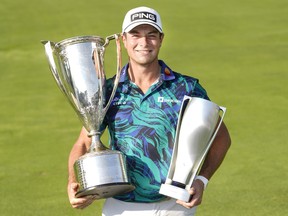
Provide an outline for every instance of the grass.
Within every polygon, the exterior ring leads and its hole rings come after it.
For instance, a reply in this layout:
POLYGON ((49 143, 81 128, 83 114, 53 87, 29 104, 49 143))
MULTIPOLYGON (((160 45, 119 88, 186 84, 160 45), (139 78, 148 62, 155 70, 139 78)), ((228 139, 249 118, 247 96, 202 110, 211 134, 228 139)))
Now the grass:
MULTIPOLYGON (((288 77, 287 64, 288 43, 287 39, 288 5, 285 0, 248 0, 191 1, 179 2, 170 0, 162 1, 101 1, 46 0, 14 1, 2 0, 0 7, 0 27, 1 31, 0 56, 0 99, 0 169, 1 215, 96 215, 100 215, 102 201, 97 202, 83 211, 75 210, 70 207, 66 192, 67 170, 67 159, 73 143, 77 137, 81 126, 76 115, 58 89, 49 71, 40 40, 60 41, 65 38, 78 35, 99 35, 103 37, 120 31, 123 17, 127 9, 144 4, 155 8, 161 13, 166 35, 160 55, 174 70, 198 77, 209 93, 211 99, 228 110, 225 120, 232 136, 233 144, 222 166, 210 182, 202 204, 198 209, 198 214, 203 216, 218 215, 236 216, 287 215, 287 172, 287 116, 288 94, 287 83, 288 77)), ((112 43, 106 54, 106 69, 111 77, 115 72, 115 51, 112 43)))

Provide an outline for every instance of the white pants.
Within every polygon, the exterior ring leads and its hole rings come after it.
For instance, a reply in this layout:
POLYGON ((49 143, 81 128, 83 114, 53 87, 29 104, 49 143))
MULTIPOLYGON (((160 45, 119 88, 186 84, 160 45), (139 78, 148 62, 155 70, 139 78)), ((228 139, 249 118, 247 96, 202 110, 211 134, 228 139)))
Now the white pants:
POLYGON ((178 204, 177 204, 175 199, 171 199, 159 202, 151 203, 141 203, 125 202, 117 200, 113 198, 109 198, 105 201, 102 212, 102 216, 189 216, 187 215, 192 216, 194 215, 196 211, 196 207, 192 208, 193 209, 188 209, 178 204))

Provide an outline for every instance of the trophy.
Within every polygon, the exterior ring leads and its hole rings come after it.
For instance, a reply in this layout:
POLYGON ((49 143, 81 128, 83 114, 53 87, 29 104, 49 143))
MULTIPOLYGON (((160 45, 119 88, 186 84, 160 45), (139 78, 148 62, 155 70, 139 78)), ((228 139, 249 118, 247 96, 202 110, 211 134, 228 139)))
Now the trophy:
POLYGON ((41 41, 43 42, 50 69, 57 84, 77 114, 83 125, 89 133, 92 142, 88 152, 75 161, 74 165, 75 175, 80 186, 75 197, 82 197, 88 195, 94 195, 100 199, 114 196, 118 194, 125 193, 134 190, 135 187, 130 183, 127 174, 126 159, 123 153, 106 148, 100 140, 101 133, 100 126, 113 99, 120 79, 121 63, 121 48, 119 34, 116 34, 103 38, 96 36, 82 36, 69 38, 57 43, 49 41, 41 41), (117 72, 115 76, 114 86, 109 100, 106 101, 106 79, 104 69, 104 55, 105 49, 109 43, 114 38, 116 42, 117 52, 117 72))
POLYGON ((188 202, 190 199, 190 195, 188 191, 191 187, 193 181, 198 173, 208 151, 222 123, 226 111, 226 107, 221 107, 210 101, 201 98, 184 96, 180 111, 176 130, 176 134, 172 157, 166 180, 161 186, 159 193, 171 197, 188 202), (222 116, 220 116, 220 111, 223 111, 222 116))

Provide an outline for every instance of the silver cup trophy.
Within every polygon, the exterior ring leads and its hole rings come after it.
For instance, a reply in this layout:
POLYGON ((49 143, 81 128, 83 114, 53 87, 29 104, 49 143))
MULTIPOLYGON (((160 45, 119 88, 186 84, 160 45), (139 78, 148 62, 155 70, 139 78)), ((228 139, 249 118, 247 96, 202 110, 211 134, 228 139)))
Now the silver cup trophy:
POLYGON ((188 191, 201 167, 201 166, 222 123, 226 112, 226 108, 218 106, 218 105, 210 101, 201 98, 185 96, 182 103, 176 130, 176 134, 172 157, 171 162, 166 180, 161 186, 159 193, 171 197, 188 202, 191 198, 188 191), (221 116, 219 111, 223 112, 221 116))
POLYGON ((130 183, 127 175, 126 160, 125 156, 119 151, 111 150, 103 145, 100 139, 101 134, 100 127, 115 93, 119 82, 121 66, 121 48, 119 35, 115 34, 104 39, 97 36, 82 36, 69 38, 57 43, 49 41, 42 41, 51 71, 59 88, 64 94, 79 117, 83 125, 89 133, 92 141, 89 151, 74 162, 75 175, 80 186, 75 197, 82 197, 88 195, 96 195, 99 199, 109 197, 134 190, 134 186, 130 183), (117 54, 117 71, 112 92, 108 101, 106 101, 106 79, 104 69, 104 53, 109 41, 114 39, 116 40, 117 54))

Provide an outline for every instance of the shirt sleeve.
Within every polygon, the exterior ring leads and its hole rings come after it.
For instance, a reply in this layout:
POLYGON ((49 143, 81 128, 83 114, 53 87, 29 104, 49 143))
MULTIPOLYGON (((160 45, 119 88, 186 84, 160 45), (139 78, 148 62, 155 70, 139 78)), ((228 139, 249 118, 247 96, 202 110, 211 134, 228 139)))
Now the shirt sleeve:
POLYGON ((199 80, 195 80, 194 87, 193 92, 192 90, 192 95, 190 96, 195 97, 199 97, 207 100, 211 100, 210 99, 208 96, 207 92, 202 86, 199 82, 199 80))

